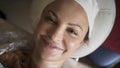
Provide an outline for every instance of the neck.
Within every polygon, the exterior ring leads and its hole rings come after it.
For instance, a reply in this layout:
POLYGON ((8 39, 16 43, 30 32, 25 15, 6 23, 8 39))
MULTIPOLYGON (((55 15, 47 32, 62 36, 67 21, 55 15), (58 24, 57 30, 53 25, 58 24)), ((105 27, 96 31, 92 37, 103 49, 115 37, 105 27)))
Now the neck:
POLYGON ((50 61, 39 58, 39 56, 34 54, 33 56, 32 54, 32 59, 34 64, 33 64, 32 68, 61 68, 63 64, 63 62, 61 61, 50 61))
POLYGON ((38 67, 36 68, 61 68, 61 66, 59 62, 56 62, 44 61, 45 60, 41 61, 38 63, 39 62, 34 62, 37 64, 34 64, 38 67))

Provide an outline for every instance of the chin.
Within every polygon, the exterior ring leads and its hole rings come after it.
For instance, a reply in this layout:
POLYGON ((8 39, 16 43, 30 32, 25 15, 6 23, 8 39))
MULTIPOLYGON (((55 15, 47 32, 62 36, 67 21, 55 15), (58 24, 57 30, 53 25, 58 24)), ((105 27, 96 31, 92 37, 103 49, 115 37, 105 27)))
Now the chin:
POLYGON ((42 51, 40 55, 42 59, 50 61, 54 61, 61 60, 61 59, 63 56, 63 52, 57 51, 53 51, 49 50, 46 48, 43 50, 42 51))

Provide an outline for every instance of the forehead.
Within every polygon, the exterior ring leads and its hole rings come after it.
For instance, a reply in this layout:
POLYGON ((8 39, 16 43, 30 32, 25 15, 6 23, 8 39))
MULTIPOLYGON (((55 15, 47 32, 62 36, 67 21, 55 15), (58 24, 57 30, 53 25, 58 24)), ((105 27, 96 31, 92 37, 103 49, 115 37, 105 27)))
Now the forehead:
POLYGON ((77 1, 71 0, 55 0, 55 1, 51 3, 48 5, 47 6, 45 10, 51 10, 55 12, 58 16, 63 16, 68 18, 68 17, 73 19, 74 16, 74 18, 81 17, 79 19, 83 18, 87 18, 86 12, 84 10, 81 6, 81 5, 76 2, 77 1))
POLYGON ((57 18, 58 19, 60 19, 58 20, 65 24, 73 22, 73 23, 81 25, 85 25, 88 26, 88 21, 86 13, 82 7, 81 8, 80 3, 79 5, 76 1, 72 0, 55 0, 55 1, 51 3, 48 5, 47 6, 44 10, 44 14, 45 13, 50 10, 51 11, 52 11, 56 14, 57 18))

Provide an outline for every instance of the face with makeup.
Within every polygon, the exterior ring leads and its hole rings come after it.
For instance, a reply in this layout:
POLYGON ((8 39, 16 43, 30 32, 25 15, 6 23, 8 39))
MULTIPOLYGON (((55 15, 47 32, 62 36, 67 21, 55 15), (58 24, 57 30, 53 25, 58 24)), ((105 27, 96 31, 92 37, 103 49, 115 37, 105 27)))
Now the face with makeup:
POLYGON ((40 20, 36 30, 35 37, 35 49, 34 49, 37 56, 44 60, 51 61, 63 61, 67 58, 70 57, 71 54, 84 43, 84 39, 88 30, 88 23, 87 16, 85 12, 82 7, 78 3, 73 0, 57 0, 53 2, 46 7, 43 12, 40 20))

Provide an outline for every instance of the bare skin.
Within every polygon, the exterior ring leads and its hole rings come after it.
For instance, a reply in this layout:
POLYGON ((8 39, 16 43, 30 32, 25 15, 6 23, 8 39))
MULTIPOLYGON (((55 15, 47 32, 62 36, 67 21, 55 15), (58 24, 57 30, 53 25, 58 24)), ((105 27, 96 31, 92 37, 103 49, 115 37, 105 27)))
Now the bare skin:
POLYGON ((61 68, 66 59, 69 58, 72 53, 84 43, 84 39, 88 30, 88 23, 87 16, 84 10, 78 3, 73 0, 56 0, 47 6, 44 11, 37 27, 35 35, 35 46, 34 51, 32 57, 34 63, 36 68, 61 68))

